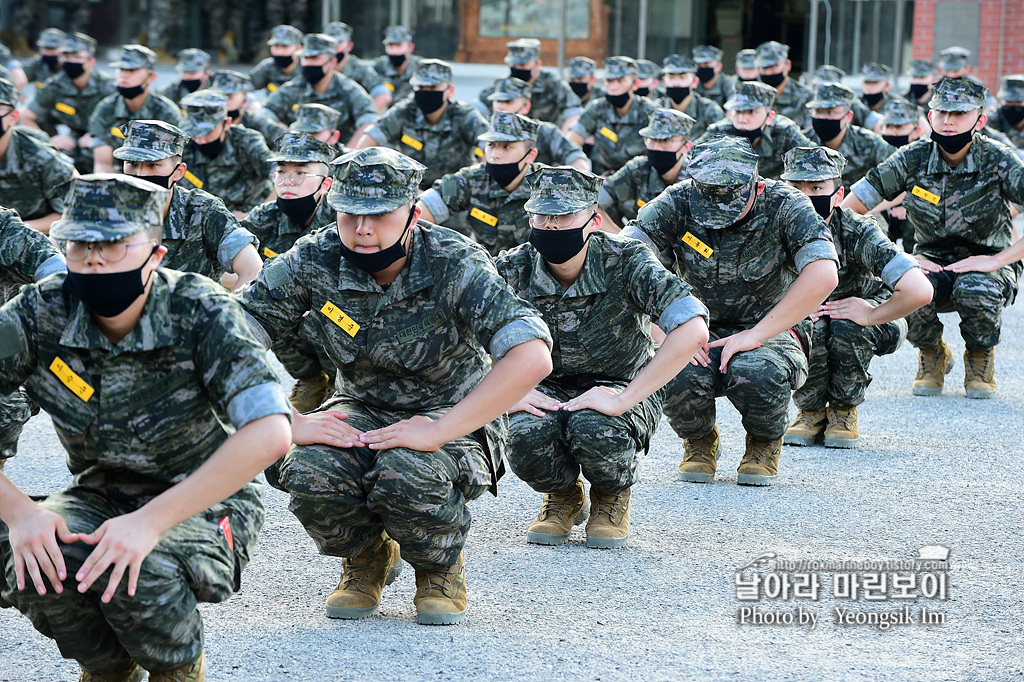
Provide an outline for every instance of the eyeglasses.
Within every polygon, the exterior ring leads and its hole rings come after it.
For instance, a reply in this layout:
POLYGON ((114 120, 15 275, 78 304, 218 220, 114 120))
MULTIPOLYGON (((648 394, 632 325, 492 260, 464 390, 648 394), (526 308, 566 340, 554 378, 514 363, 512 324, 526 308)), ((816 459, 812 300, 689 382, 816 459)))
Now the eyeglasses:
POLYGON ((289 184, 293 186, 297 186, 303 184, 309 177, 324 178, 328 177, 323 175, 307 173, 299 171, 285 172, 287 171, 275 171, 271 173, 271 179, 275 185, 280 185, 289 184))
POLYGON ((129 243, 122 241, 94 242, 69 241, 62 242, 62 251, 68 261, 75 262, 84 260, 90 251, 94 249, 98 252, 99 256, 108 263, 118 262, 124 259, 129 248, 147 244, 155 243, 155 240, 129 243))
MULTIPOLYGON (((537 228, 546 228, 553 222, 558 228, 565 229, 569 229, 576 220, 578 213, 574 213, 566 215, 551 216, 528 213, 530 225, 537 228)), ((589 217, 592 219, 596 212, 589 217)))
POLYGON ((12 113, 16 109, 13 107, 6 107, 0 106, 0 118, 6 117, 8 115, 12 113))

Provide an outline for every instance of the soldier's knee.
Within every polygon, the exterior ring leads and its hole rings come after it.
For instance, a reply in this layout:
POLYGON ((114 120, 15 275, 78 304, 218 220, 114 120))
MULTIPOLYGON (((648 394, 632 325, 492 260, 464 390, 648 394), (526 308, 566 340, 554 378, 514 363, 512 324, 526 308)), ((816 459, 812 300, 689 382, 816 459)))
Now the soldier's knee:
POLYGON ((337 454, 325 446, 297 446, 275 465, 279 486, 274 486, 295 494, 322 494, 338 491, 338 477, 336 463, 337 454))
POLYGON ((371 502, 387 501, 393 503, 400 500, 415 499, 419 501, 445 501, 450 495, 458 472, 452 457, 444 453, 427 453, 401 448, 394 448, 380 452, 372 476, 374 480, 373 488, 368 497, 371 502))
POLYGON ((1004 288, 1001 283, 989 273, 965 273, 958 277, 953 287, 952 298, 954 306, 960 311, 970 311, 975 308, 990 311, 1000 311, 1005 303, 1005 295, 1004 288))

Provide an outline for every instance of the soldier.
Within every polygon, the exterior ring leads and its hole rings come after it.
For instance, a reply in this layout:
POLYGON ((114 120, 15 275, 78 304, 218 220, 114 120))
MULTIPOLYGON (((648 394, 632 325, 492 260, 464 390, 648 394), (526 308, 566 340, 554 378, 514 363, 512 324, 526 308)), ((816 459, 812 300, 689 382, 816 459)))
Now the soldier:
POLYGON ((509 460, 514 474, 544 496, 540 512, 527 531, 527 542, 545 545, 564 545, 574 526, 586 520, 586 545, 593 548, 619 548, 628 541, 631 489, 638 479, 638 455, 646 452, 661 416, 662 386, 679 372, 708 339, 707 309, 690 294, 690 287, 664 269, 645 245, 602 232, 596 203, 602 179, 586 171, 566 167, 540 169, 527 177, 533 191, 526 205, 532 227, 529 242, 500 255, 494 264, 518 296, 538 309, 554 335, 553 372, 509 410, 509 460), (657 349, 649 331, 651 319, 669 334, 657 349), (581 476, 591 483, 589 506, 581 476))
POLYGON ((16 210, 21 218, 31 227, 48 235, 50 223, 59 219, 64 209, 62 187, 76 172, 70 160, 48 144, 41 141, 21 127, 15 127, 20 115, 17 105, 21 95, 10 81, 0 79, 0 206, 16 210))
POLYGON ((187 164, 188 172, 180 182, 183 189, 203 189, 221 199, 229 210, 240 220, 255 206, 273 197, 273 189, 269 176, 272 169, 268 159, 270 152, 261 134, 242 126, 232 126, 232 120, 227 114, 227 97, 218 91, 208 90, 188 95, 181 102, 184 112, 181 129, 192 138, 183 153, 183 161, 187 164))
POLYGON ((74 478, 70 486, 35 502, 0 473, 0 605, 15 607, 83 668, 80 680, 141 680, 148 670, 153 681, 204 680, 203 629, 197 602, 222 602, 237 590, 263 522, 262 486, 251 480, 289 449, 288 405, 272 367, 248 330, 238 302, 204 278, 161 268, 160 207, 168 190, 122 175, 76 177, 70 190, 68 216, 53 229, 67 255, 68 271, 29 286, 0 310, 0 335, 6 340, 0 355, 0 393, 23 386, 53 419, 74 478))
MULTIPOLYGON (((882 136, 884 140, 897 149, 901 148, 919 139, 922 133, 922 127, 919 122, 921 117, 917 106, 906 100, 894 97, 885 107, 882 112, 882 136)), ((901 204, 888 209, 886 217, 888 224, 888 237, 894 243, 901 239, 903 251, 909 254, 913 253, 915 244, 914 227, 906 218, 906 210, 901 204)))
MULTIPOLYGON (((586 170, 590 170, 590 161, 580 146, 568 140, 558 127, 546 121, 533 120, 537 125, 536 147, 538 151, 537 162, 547 165, 569 165, 586 170)), ((527 82, 514 78, 496 80, 493 93, 488 97, 495 112, 512 113, 527 117, 532 108, 532 88, 527 82)))
POLYGON ((159 93, 178 105, 184 97, 206 87, 210 74, 209 68, 211 60, 210 55, 203 50, 192 48, 179 51, 175 68, 178 73, 178 78, 173 81, 159 91, 159 93))
POLYGON ((493 256, 504 250, 525 243, 529 236, 529 222, 523 207, 530 195, 530 189, 524 181, 526 176, 542 167, 536 160, 537 122, 519 115, 497 111, 492 115, 490 129, 477 138, 484 144, 484 163, 471 165, 439 179, 418 198, 422 219, 432 223, 442 224, 453 214, 468 211, 469 234, 493 256))
POLYGON ((698 68, 694 61, 683 55, 673 54, 664 58, 664 80, 666 95, 656 100, 657 106, 672 109, 685 114, 695 121, 689 135, 695 139, 700 137, 709 125, 725 118, 724 110, 716 103, 698 93, 699 81, 695 75, 698 68))
POLYGON ((262 264, 256 249, 258 242, 252 234, 240 228, 236 219, 218 198, 200 189, 184 189, 175 185, 189 171, 182 161, 185 146, 189 138, 180 129, 160 121, 132 121, 125 127, 125 145, 114 152, 114 157, 124 162, 124 172, 173 190, 164 199, 162 210, 164 228, 162 242, 168 253, 164 260, 167 267, 187 272, 199 273, 218 281, 225 272, 237 275, 239 286, 254 279, 262 264))
POLYGON ((41 31, 37 39, 37 46, 38 54, 34 56, 23 64, 23 70, 28 81, 34 83, 37 89, 42 87, 46 80, 61 72, 60 56, 65 37, 64 31, 54 28, 48 28, 41 31))
POLYGON ((679 467, 681 480, 711 483, 716 471, 720 447, 714 399, 725 394, 741 414, 747 445, 738 469, 738 485, 770 485, 777 476, 783 436, 787 428, 790 393, 805 382, 810 326, 807 319, 837 285, 837 257, 828 228, 805 195, 781 182, 760 179, 757 170, 759 159, 746 142, 734 136, 715 136, 695 144, 688 169, 691 178, 673 186, 640 210, 637 220, 628 224, 622 235, 642 239, 660 258, 662 263, 694 288, 696 295, 710 310, 709 324, 712 342, 699 350, 692 361, 665 386, 664 412, 676 433, 684 439, 684 458, 679 467))
POLYGON ((659 79, 661 75, 661 68, 655 63, 649 60, 643 59, 637 59, 637 78, 634 84, 634 93, 640 97, 646 97, 652 99, 661 98, 664 94, 659 79))
POLYGON ((753 49, 744 49, 737 52, 735 59, 735 71, 736 79, 734 86, 740 82, 759 80, 759 72, 757 66, 757 51, 753 49))
POLYGON ((324 26, 323 33, 332 37, 338 41, 336 52, 338 62, 335 68, 337 72, 354 80, 369 94, 377 111, 382 113, 390 106, 393 100, 391 92, 384 80, 367 61, 361 59, 352 54, 354 43, 352 39, 352 27, 343 22, 331 22, 324 26))
MULTIPOLYGON (((851 104, 853 115, 852 124, 872 130, 881 122, 881 116, 870 109, 862 99, 854 98, 851 104)), ((843 80, 847 75, 844 71, 832 65, 821 65, 816 71, 812 83, 815 93, 821 85, 836 83, 842 84, 843 80)))
POLYGON ((957 46, 952 46, 941 51, 937 66, 936 73, 938 78, 962 78, 971 74, 972 70, 969 64, 971 56, 971 52, 965 48, 957 46))
POLYGON ((276 140, 285 129, 281 123, 264 114, 260 102, 250 99, 248 95, 252 90, 252 84, 249 76, 236 71, 220 70, 212 72, 208 84, 209 89, 221 91, 228 96, 228 114, 232 119, 232 125, 242 125, 263 135, 266 144, 272 148, 276 140))
POLYGON ((122 49, 119 61, 112 63, 117 69, 116 74, 117 92, 110 95, 100 101, 92 113, 89 123, 89 131, 94 159, 95 172, 109 172, 113 170, 113 150, 120 146, 123 136, 121 127, 133 120, 160 120, 172 125, 178 125, 180 111, 175 103, 156 93, 149 93, 149 87, 157 77, 155 70, 156 54, 151 50, 140 45, 126 45, 122 49))
POLYGON ((324 229, 300 239, 290 251, 268 261, 257 281, 244 292, 243 303, 255 323, 275 339, 288 339, 305 315, 310 321, 304 328, 331 358, 342 389, 311 416, 296 415, 296 446, 267 479, 291 495, 291 508, 324 555, 346 557, 340 582, 327 598, 327 617, 361 619, 376 613, 382 590, 400 570, 399 555, 415 567, 417 622, 438 625, 462 622, 467 609, 463 547, 471 523, 467 503, 495 486, 502 469, 507 423, 502 415, 551 370, 548 330, 535 311, 513 295, 482 249, 451 230, 418 221, 420 210, 414 205, 423 165, 388 148, 357 150, 334 161, 343 167, 327 199, 338 212, 337 229, 324 229))
POLYGON ((298 61, 296 54, 301 50, 303 42, 303 33, 292 25, 277 25, 271 31, 267 42, 271 56, 260 61, 250 72, 252 87, 256 90, 261 90, 265 88, 271 93, 277 92, 278 88, 296 76, 296 68, 298 61))
POLYGON ((23 112, 21 121, 26 125, 38 127, 50 134, 52 145, 70 156, 79 172, 90 173, 94 165, 89 128, 91 114, 100 101, 117 90, 115 82, 111 77, 95 68, 96 41, 90 37, 80 33, 67 34, 61 50, 61 73, 46 82, 23 112))
POLYGON ((636 75, 635 61, 627 57, 611 57, 605 61, 605 84, 606 94, 604 99, 592 101, 566 136, 573 142, 581 145, 587 137, 593 136, 595 142, 591 157, 592 165, 595 173, 606 175, 613 173, 645 149, 638 131, 645 126, 652 111, 658 107, 648 99, 636 97, 632 90, 636 75))
POLYGON ((705 137, 720 134, 736 135, 747 139, 760 158, 757 171, 762 178, 777 179, 783 170, 783 156, 788 150, 798 146, 814 146, 791 119, 771 109, 776 93, 771 87, 758 81, 742 81, 737 83, 734 96, 725 106, 727 119, 712 124, 705 133, 705 137))
POLYGON ((719 47, 708 45, 701 45, 693 48, 691 52, 693 61, 697 63, 696 76, 698 80, 696 93, 713 101, 721 107, 732 97, 735 85, 735 78, 722 73, 723 68, 722 57, 724 53, 719 47))
POLYGON ((917 261, 899 250, 882 233, 875 221, 838 207, 843 198, 844 159, 841 153, 826 147, 798 147, 786 153, 782 179, 808 196, 817 211, 829 225, 839 258, 839 284, 826 301, 812 314, 813 330, 806 382, 792 394, 799 411, 783 440, 788 445, 812 445, 823 436, 825 448, 855 448, 859 442, 857 406, 863 402, 872 377, 868 371, 871 358, 895 352, 906 336, 907 324, 903 317, 931 301, 932 290, 917 261))
POLYGON ((296 120, 289 126, 289 130, 308 133, 328 145, 333 151, 334 155, 326 163, 330 163, 331 159, 352 151, 340 142, 341 132, 335 127, 341 114, 336 109, 320 104, 303 104, 296 111, 296 120))
POLYGON ((294 113, 298 106, 305 103, 318 103, 327 105, 341 112, 336 128, 342 131, 342 136, 350 146, 360 137, 365 129, 377 119, 376 111, 368 94, 354 81, 335 72, 336 58, 336 40, 324 34, 310 34, 305 37, 301 59, 302 76, 293 79, 281 87, 268 98, 265 105, 265 111, 276 116, 277 120, 288 126, 294 119, 294 113))
POLYGON ((937 313, 957 311, 966 347, 964 382, 967 398, 989 398, 995 393, 994 350, 1001 332, 1001 309, 1014 300, 1022 267, 1024 240, 1011 244, 1012 224, 1007 202, 1024 203, 1024 165, 1010 148, 975 133, 987 123, 983 112, 987 91, 983 85, 967 78, 943 78, 935 85, 929 113, 931 140, 919 140, 902 148, 854 185, 842 205, 862 214, 906 192, 903 204, 917 240, 914 253, 935 289, 933 301, 908 317, 908 340, 919 349, 920 366, 912 388, 915 395, 939 395, 943 389, 944 377, 953 367, 952 353, 942 339, 943 326, 937 313))
POLYGON ((603 86, 597 81, 596 72, 597 63, 592 59, 582 56, 572 58, 567 64, 568 72, 568 86, 579 99, 583 108, 592 101, 598 100, 604 97, 605 93, 603 86))
POLYGON ((681 112, 669 109, 656 109, 651 114, 648 125, 639 131, 647 149, 646 154, 634 158, 605 181, 600 190, 598 204, 603 218, 608 224, 603 229, 616 233, 628 220, 636 219, 639 209, 659 195, 669 186, 688 177, 685 168, 689 161, 688 153, 692 145, 690 133, 694 125, 693 119, 681 112))
POLYGON ((1007 136, 1018 149, 1024 149, 1024 73, 1002 76, 997 96, 998 108, 993 109, 988 119, 988 126, 1001 132, 1007 136))
MULTIPOLYGON (((891 67, 879 63, 871 62, 863 65, 861 69, 862 82, 861 91, 861 100, 869 107, 870 111, 878 114, 886 103, 893 97, 890 93, 892 85, 891 81, 892 73, 891 67)), ((877 117, 855 124, 873 130, 879 125, 880 119, 877 117)))
POLYGON ((932 84, 936 79, 934 66, 931 61, 920 59, 911 60, 909 75, 909 89, 906 95, 907 99, 921 107, 926 107, 932 93, 932 84))
POLYGON ((792 66, 791 60, 788 58, 789 46, 773 41, 769 41, 758 46, 756 61, 760 80, 775 89, 776 93, 773 108, 776 112, 792 119, 800 128, 810 126, 809 113, 804 105, 814 97, 812 91, 801 83, 789 77, 792 66))
POLYGON ((487 120, 468 103, 452 99, 455 90, 450 64, 439 60, 427 59, 418 64, 410 82, 414 90, 413 96, 397 103, 368 129, 362 138, 356 145, 356 149, 379 145, 391 147, 426 165, 427 169, 421 176, 421 189, 428 189, 437 179, 473 163, 478 137, 488 129, 487 120))
POLYGON ((386 54, 381 55, 372 62, 372 66, 377 73, 384 78, 386 86, 391 94, 394 103, 412 94, 413 89, 409 81, 416 70, 420 60, 419 56, 413 54, 415 47, 412 34, 408 29, 400 25, 393 25, 386 28, 382 42, 386 54))
POLYGON ((811 113, 812 130, 806 135, 816 145, 822 145, 840 153, 844 157, 843 186, 845 190, 865 175, 868 170, 880 164, 896 149, 875 133, 852 123, 854 116, 852 106, 856 96, 852 90, 839 83, 820 85, 813 99, 806 106, 811 113))

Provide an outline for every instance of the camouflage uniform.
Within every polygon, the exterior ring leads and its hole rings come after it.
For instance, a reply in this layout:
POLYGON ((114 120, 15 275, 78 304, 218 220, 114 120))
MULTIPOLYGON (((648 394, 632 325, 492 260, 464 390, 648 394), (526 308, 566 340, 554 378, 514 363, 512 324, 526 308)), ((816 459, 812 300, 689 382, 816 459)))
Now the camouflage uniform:
MULTIPOLYGON (((697 86, 697 94, 713 101, 721 107, 724 107, 725 102, 733 97, 736 78, 720 71, 713 87, 707 88, 703 81, 697 86)), ((702 45, 692 48, 692 57, 695 63, 721 62, 724 54, 720 48, 707 45, 702 45)))
MULTIPOLYGON (((273 148, 277 138, 284 132, 285 128, 278 122, 260 112, 256 113, 246 107, 238 117, 238 110, 229 110, 227 114, 233 118, 232 125, 241 125, 258 132, 262 135, 268 148, 273 148)), ((211 73, 207 87, 212 90, 218 90, 229 96, 242 92, 248 93, 252 91, 252 84, 250 78, 246 75, 236 71, 224 70, 219 70, 211 73)))
MULTIPOLYGON (((361 59, 350 53, 345 53, 338 51, 339 61, 345 60, 341 73, 359 84, 373 98, 383 94, 392 94, 381 75, 373 67, 369 61, 361 59)), ((330 36, 340 42, 352 40, 352 27, 342 22, 332 22, 324 26, 323 33, 330 36)))
MULTIPOLYGON (((867 104, 867 94, 854 99, 852 107, 854 114, 853 124, 872 131, 881 120, 881 113, 897 95, 890 90, 882 92, 881 100, 874 106, 867 104)), ((893 70, 889 66, 872 62, 863 65, 860 72, 864 82, 890 82, 893 70)))
MULTIPOLYGON (((412 94, 412 87, 408 81, 417 69, 421 58, 414 54, 409 54, 406 58, 404 71, 400 73, 396 70, 387 54, 382 54, 371 62, 371 67, 385 80, 385 86, 391 92, 394 103, 412 94)), ((382 45, 403 43, 412 41, 413 37, 411 32, 403 26, 394 25, 386 28, 382 45)))
MULTIPOLYGON (((535 81, 531 84, 532 98, 531 116, 539 120, 561 125, 564 120, 581 114, 583 110, 580 99, 564 80, 551 70, 539 69, 535 81)), ((514 68, 540 57, 540 41, 535 39, 520 39, 505 44, 508 51, 504 63, 514 68)), ((489 96, 495 91, 495 84, 481 91, 478 102, 474 104, 483 115, 488 116, 490 111, 489 96)))
MULTIPOLYGON (((813 92, 808 88, 791 76, 787 76, 786 84, 781 93, 777 94, 774 100, 773 108, 776 112, 789 118, 802 128, 810 126, 810 119, 809 112, 804 105, 813 98, 813 92)), ((770 67, 782 60, 788 60, 789 46, 781 44, 775 41, 769 41, 758 46, 756 64, 758 68, 770 67)))
MULTIPOLYGON (((210 55, 201 49, 189 48, 179 52, 175 68, 178 73, 206 72, 210 65, 211 59, 210 55)), ((180 104, 183 98, 198 90, 208 86, 208 83, 201 83, 196 90, 192 90, 185 86, 179 77, 158 91, 158 93, 176 104, 180 104)))
MULTIPOLYGON (((485 252, 457 233, 421 222, 412 229, 411 253, 400 278, 386 290, 342 256, 339 232, 328 228, 301 238, 292 250, 267 262, 256 281, 244 292, 243 302, 249 314, 274 338, 289 338, 308 311, 309 331, 330 357, 342 379, 342 392, 319 409, 345 411, 350 425, 359 430, 377 429, 415 415, 440 416, 467 395, 488 372, 487 351, 499 359, 516 344, 551 337, 535 311, 515 297, 498 275, 485 252), (333 308, 345 316, 326 317, 333 308)), ((506 420, 502 417, 473 434, 454 440, 432 454, 399 447, 380 451, 362 447, 342 449, 324 445, 297 446, 268 472, 268 480, 291 494, 290 506, 324 555, 352 557, 369 547, 384 531, 401 544, 402 557, 418 569, 449 567, 459 558, 471 522, 466 503, 497 485, 505 444, 506 420)), ((357 151, 336 161, 348 167, 328 197, 333 207, 342 212, 362 214, 394 211, 414 201, 422 165, 384 148, 357 151)))
MULTIPOLYGON (((723 338, 755 326, 781 299, 804 266, 818 260, 838 261, 828 228, 802 193, 780 182, 769 180, 740 225, 733 225, 749 198, 749 191, 738 191, 734 198, 716 200, 703 193, 727 184, 732 191, 745 186, 756 188, 756 157, 742 141, 720 135, 694 147, 689 168, 692 178, 675 185, 641 209, 636 221, 630 222, 622 234, 646 242, 659 256, 664 265, 686 281, 709 310, 711 339, 723 338)), ((780 440, 786 430, 790 392, 802 385, 806 377, 810 325, 805 321, 754 349, 733 356, 725 374, 720 373, 721 348, 711 349, 709 366, 687 365, 665 388, 664 411, 677 435, 692 440, 711 433, 716 423, 715 397, 726 395, 740 413, 747 435, 763 441, 780 440)))
MULTIPOLYGON (((567 138, 558 127, 550 122, 533 119, 538 125, 536 147, 538 151, 537 162, 548 165, 569 165, 579 159, 587 158, 581 147, 567 138)), ((491 101, 509 101, 520 98, 531 101, 532 91, 530 84, 515 78, 497 80, 494 85, 494 92, 487 98, 491 101)))
MULTIPOLYGON (((588 81, 595 74, 597 63, 592 59, 580 56, 569 60, 567 66, 569 79, 580 79, 586 78, 588 81)), ((580 98, 580 105, 583 109, 592 101, 598 100, 604 97, 606 93, 600 81, 595 81, 586 92, 582 93, 574 87, 574 82, 569 80, 570 89, 580 98)))
MULTIPOLYGON (((265 88, 271 93, 276 92, 280 86, 297 76, 301 77, 301 68, 298 67, 299 53, 293 56, 296 68, 291 75, 286 75, 277 65, 274 59, 270 57, 261 60, 249 73, 253 88, 258 91, 265 88)), ((303 33, 293 26, 287 25, 277 25, 271 31, 270 36, 267 42, 268 46, 279 45, 301 45, 303 41, 303 33)))
MULTIPOLYGON (((270 179, 271 165, 268 159, 270 152, 261 134, 241 126, 231 126, 223 136, 223 148, 211 159, 192 142, 184 148, 183 158, 188 170, 180 184, 183 189, 203 189, 221 199, 230 211, 247 212, 267 198, 273 188, 270 179)), ((227 116, 227 99, 218 91, 192 93, 181 102, 185 112, 182 122, 182 131, 193 138, 211 133, 227 116)))
POLYGON ((1024 108, 1024 75, 1016 74, 1002 77, 999 90, 996 97, 1004 103, 1001 107, 993 109, 989 114, 987 127, 992 128, 1006 135, 1017 149, 1024 149, 1024 127, 1020 127, 1020 121, 1012 121, 1007 119, 1008 112, 1016 118, 1024 108))
MULTIPOLYGON (((336 109, 319 104, 304 104, 297 109, 295 121, 289 126, 289 130, 308 133, 315 135, 326 132, 332 135, 336 130, 335 126, 340 114, 336 109)), ((340 138, 334 145, 330 145, 333 155, 326 163, 333 159, 352 151, 341 142, 340 138)))
MULTIPOLYGON (((0 206, 16 210, 25 221, 45 216, 51 213, 61 213, 64 209, 62 189, 76 171, 71 161, 57 150, 18 128, 8 130, 9 140, 7 149, 0 163, 0 206)), ((5 87, 0 81, 0 100, 11 99, 2 95, 5 87)))
MULTIPOLYGON (((227 416, 236 428, 270 414, 291 414, 274 372, 246 326, 242 311, 231 297, 206 279, 159 268, 153 276, 148 301, 139 321, 123 342, 115 346, 96 328, 86 307, 62 288, 65 275, 56 275, 26 289, 0 311, 0 334, 6 341, 0 361, 0 391, 8 392, 22 385, 52 418, 75 479, 68 489, 50 495, 39 505, 62 516, 74 533, 92 532, 105 520, 136 510, 199 468, 228 437, 229 431, 216 414, 227 416), (57 358, 74 376, 52 369, 57 358)), ((120 584, 109 604, 98 603, 107 579, 98 579, 84 595, 76 591, 74 576, 94 547, 81 543, 61 546, 69 570, 63 594, 18 591, 7 527, 0 522, 0 603, 25 613, 41 633, 56 640, 63 655, 76 660, 89 672, 109 673, 138 663, 150 671, 165 671, 197 659, 202 650, 202 624, 197 602, 222 602, 240 588, 240 578, 264 519, 261 485, 252 482, 232 496, 164 533, 143 564, 135 596, 128 596, 126 581, 120 584), (230 536, 220 524, 230 524, 230 536)), ((70 195, 68 217, 53 229, 56 238, 86 241, 114 240, 158 223, 165 190, 124 176, 102 175, 75 179, 70 195)))
MULTIPOLYGON (((689 94, 689 102, 684 110, 679 108, 680 104, 666 95, 655 100, 655 104, 659 107, 681 111, 694 120, 694 124, 690 133, 691 139, 698 139, 710 125, 725 118, 724 110, 715 102, 705 97, 693 89, 689 94)), ((675 74, 696 73, 697 65, 692 60, 682 55, 670 55, 664 59, 663 72, 667 74, 675 74)))
MULTIPOLYGON (((41 88, 45 81, 59 73, 61 68, 58 60, 51 64, 44 60, 43 55, 38 54, 22 64, 22 68, 30 84, 34 82, 37 88, 41 88)), ((40 32, 37 41, 37 48, 60 49, 64 43, 65 35, 63 31, 55 28, 47 28, 40 32)))

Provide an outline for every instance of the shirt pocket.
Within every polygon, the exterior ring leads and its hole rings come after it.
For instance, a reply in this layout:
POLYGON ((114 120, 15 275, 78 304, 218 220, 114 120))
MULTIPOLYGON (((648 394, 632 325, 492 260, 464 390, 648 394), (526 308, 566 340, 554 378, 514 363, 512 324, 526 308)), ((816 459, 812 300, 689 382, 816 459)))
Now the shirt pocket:
POLYGON ((784 266, 785 255, 781 242, 774 239, 767 239, 764 231, 749 233, 740 252, 739 273, 761 305, 768 307, 774 306, 783 296, 788 283, 780 271, 784 266))
POLYGON ((424 306, 415 317, 408 318, 401 323, 392 335, 401 364, 410 371, 416 373, 424 372, 441 375, 447 373, 460 340, 456 323, 445 310, 435 306, 424 306))

